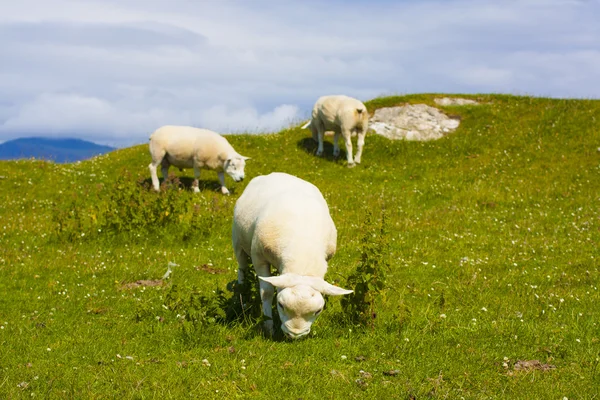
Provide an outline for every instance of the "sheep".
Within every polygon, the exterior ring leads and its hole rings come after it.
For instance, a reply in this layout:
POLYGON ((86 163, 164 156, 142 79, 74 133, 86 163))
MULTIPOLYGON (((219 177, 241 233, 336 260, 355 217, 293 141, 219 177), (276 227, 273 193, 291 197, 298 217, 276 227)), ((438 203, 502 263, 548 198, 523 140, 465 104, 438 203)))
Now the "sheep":
POLYGON ((326 202, 318 188, 310 183, 291 175, 277 172, 253 178, 235 204, 232 231, 233 248, 238 264, 238 283, 242 284, 249 267, 249 257, 259 278, 260 293, 263 313, 266 318, 265 327, 268 334, 273 335, 272 306, 274 287, 278 287, 277 300, 277 309, 282 322, 281 329, 288 338, 297 339, 307 335, 312 324, 324 307, 323 295, 345 295, 353 292, 328 283, 323 279, 328 267, 327 262, 336 252, 337 232, 326 202), (278 271, 279 276, 271 276, 271 265, 278 271))
POLYGON ((198 186, 200 173, 200 169, 207 169, 216 170, 221 185, 220 189, 222 193, 228 195, 229 191, 225 186, 224 173, 229 174, 235 182, 243 181, 244 175, 245 161, 250 159, 237 153, 225 138, 217 133, 210 130, 184 126, 163 126, 155 131, 150 137, 149 149, 153 161, 148 166, 150 171, 154 190, 159 191, 159 180, 157 174, 157 166, 161 164, 162 176, 167 179, 169 166, 173 165, 181 169, 186 168, 193 168, 195 177, 192 186, 194 192, 199 192, 198 186))
POLYGON ((338 142, 340 134, 343 136, 346 148, 348 167, 352 167, 356 164, 360 164, 364 143, 365 136, 368 129, 368 120, 369 116, 366 108, 364 104, 358 100, 344 95, 331 95, 320 97, 315 104, 312 111, 312 119, 301 128, 304 129, 310 127, 313 139, 318 142, 317 156, 323 155, 323 147, 324 133, 327 131, 334 131, 334 156, 338 158, 340 151, 338 142), (353 160, 352 156, 352 143, 351 138, 352 134, 357 134, 357 151, 353 160))

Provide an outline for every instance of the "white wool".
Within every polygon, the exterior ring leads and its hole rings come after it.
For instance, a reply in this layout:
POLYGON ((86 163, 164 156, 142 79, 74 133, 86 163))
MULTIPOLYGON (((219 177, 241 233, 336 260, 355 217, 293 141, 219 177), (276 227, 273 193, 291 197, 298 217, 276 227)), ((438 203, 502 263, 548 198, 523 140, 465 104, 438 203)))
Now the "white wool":
MULTIPOLYGON (((235 205, 232 233, 233 248, 239 265, 238 280, 242 284, 248 265, 249 256, 260 280, 260 288, 264 315, 270 318, 274 286, 279 288, 277 296, 279 313, 282 321, 282 331, 291 338, 299 338, 309 333, 311 325, 324 305, 322 294, 337 295, 352 293, 328 283, 323 279, 328 268, 327 261, 336 251, 337 232, 325 200, 316 186, 294 176, 282 172, 253 178, 235 205), (279 272, 279 276, 271 277, 271 266, 279 272)), ((272 331, 272 321, 267 321, 267 329, 272 331)))
POLYGON ((217 171, 222 193, 229 194, 224 182, 224 173, 229 174, 236 182, 244 179, 245 160, 249 158, 239 155, 224 137, 210 130, 184 126, 163 126, 154 132, 150 137, 149 150, 153 160, 149 166, 154 190, 159 191, 159 182, 157 174, 157 168, 160 164, 164 179, 168 177, 168 169, 172 165, 181 169, 193 167, 195 178, 193 185, 193 190, 198 192, 198 181, 201 169, 208 169, 217 171))
POLYGON ((318 142, 317 155, 322 156, 324 135, 326 131, 334 131, 334 156, 338 156, 340 152, 339 143, 340 134, 343 137, 346 147, 348 167, 354 166, 355 163, 360 163, 364 144, 364 139, 368 129, 368 113, 364 104, 358 100, 344 95, 331 95, 319 97, 313 108, 311 120, 301 128, 311 128, 313 139, 318 142), (354 158, 351 156, 353 151, 351 137, 353 134, 357 134, 357 151, 354 158))

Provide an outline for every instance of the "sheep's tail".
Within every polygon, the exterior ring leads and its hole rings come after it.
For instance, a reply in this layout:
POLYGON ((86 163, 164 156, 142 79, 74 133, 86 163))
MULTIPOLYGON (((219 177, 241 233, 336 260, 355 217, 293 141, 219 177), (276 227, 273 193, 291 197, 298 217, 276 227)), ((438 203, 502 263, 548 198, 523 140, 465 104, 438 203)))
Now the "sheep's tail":
POLYGON ((358 119, 362 121, 368 119, 369 116, 368 115, 366 108, 362 108, 356 108, 355 115, 358 119))
POLYGON ((306 128, 310 127, 312 121, 307 122, 305 125, 304 125, 300 128, 302 129, 308 129, 306 128))

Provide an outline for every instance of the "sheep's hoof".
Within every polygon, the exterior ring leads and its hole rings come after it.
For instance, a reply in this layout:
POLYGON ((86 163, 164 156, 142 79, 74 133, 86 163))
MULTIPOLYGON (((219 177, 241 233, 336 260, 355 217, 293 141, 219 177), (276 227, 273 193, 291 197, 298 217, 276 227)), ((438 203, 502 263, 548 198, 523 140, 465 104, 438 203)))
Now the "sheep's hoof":
POLYGON ((194 193, 198 193, 200 192, 199 187, 195 186, 192 188, 194 193))
POLYGON ((348 168, 352 168, 356 166, 356 164, 352 162, 353 163, 348 163, 347 166, 348 168))
POLYGON ((225 186, 221 187, 221 193, 225 195, 229 195, 230 194, 229 190, 225 187, 223 187, 225 186))

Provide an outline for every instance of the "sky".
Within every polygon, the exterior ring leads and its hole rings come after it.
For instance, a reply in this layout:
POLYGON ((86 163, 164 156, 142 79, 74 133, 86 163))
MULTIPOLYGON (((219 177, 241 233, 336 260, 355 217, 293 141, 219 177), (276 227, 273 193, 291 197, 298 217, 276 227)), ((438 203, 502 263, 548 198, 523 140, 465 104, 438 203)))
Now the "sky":
POLYGON ((222 133, 251 133, 272 132, 307 119, 318 96, 329 94, 345 94, 365 101, 379 96, 418 93, 499 93, 553 97, 600 99, 600 0, 283 0, 20 0, 3 2, 0 17, 0 142, 20 137, 74 137, 120 147, 146 142, 153 131, 165 124, 198 126, 222 133))

